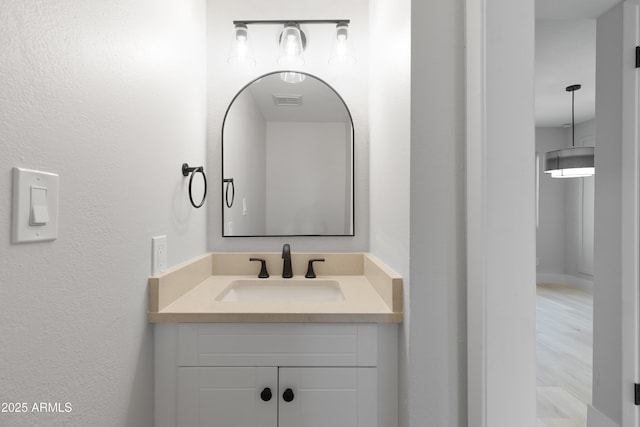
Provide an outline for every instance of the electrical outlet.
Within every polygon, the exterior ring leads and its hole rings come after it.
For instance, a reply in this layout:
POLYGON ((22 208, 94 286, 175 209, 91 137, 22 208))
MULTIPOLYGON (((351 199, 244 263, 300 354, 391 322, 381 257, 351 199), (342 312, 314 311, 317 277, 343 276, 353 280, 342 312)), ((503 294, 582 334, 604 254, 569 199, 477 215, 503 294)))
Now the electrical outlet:
POLYGON ((167 267, 167 239, 166 234, 162 236, 157 236, 152 238, 152 276, 156 276, 166 271, 167 267))

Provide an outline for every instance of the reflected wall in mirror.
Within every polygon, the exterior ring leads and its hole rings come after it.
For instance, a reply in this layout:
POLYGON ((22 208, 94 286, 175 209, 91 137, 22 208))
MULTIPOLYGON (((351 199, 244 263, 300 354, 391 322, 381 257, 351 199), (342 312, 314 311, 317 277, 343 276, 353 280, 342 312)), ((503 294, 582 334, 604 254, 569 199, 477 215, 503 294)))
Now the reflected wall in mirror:
POLYGON ((354 236, 354 134, 352 117, 344 101, 335 90, 323 81, 309 74, 296 72, 273 72, 248 83, 232 100, 224 118, 222 132, 222 181, 233 179, 233 188, 227 183, 223 183, 222 220, 222 236, 354 236))

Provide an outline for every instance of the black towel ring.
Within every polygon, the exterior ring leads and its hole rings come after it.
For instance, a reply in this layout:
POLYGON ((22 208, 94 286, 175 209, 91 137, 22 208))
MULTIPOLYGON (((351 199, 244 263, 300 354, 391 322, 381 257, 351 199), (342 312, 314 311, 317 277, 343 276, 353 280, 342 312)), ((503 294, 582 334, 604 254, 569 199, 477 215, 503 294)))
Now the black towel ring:
POLYGON ((235 189, 234 180, 233 178, 229 178, 227 179, 223 179, 223 183, 226 183, 225 194, 225 202, 227 207, 230 208, 232 207, 235 197, 235 189), (229 200, 229 189, 231 186, 231 200, 229 200))
POLYGON ((202 207, 206 198, 207 188, 207 183, 205 175, 203 166, 195 167, 189 167, 188 163, 183 163, 182 168, 182 175, 186 177, 191 174, 189 181, 189 196, 191 204, 194 208, 198 208, 202 207), (194 176, 197 173, 203 174, 202 175, 204 183, 204 191, 201 202, 198 204, 195 203, 192 194, 192 184, 194 176))

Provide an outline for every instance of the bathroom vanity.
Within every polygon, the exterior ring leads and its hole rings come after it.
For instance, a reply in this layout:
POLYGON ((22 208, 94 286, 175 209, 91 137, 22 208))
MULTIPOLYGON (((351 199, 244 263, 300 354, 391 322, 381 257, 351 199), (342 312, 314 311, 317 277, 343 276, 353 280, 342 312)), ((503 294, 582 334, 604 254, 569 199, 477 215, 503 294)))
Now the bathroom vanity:
POLYGON ((359 253, 339 254, 292 254, 293 279, 282 279, 280 253, 211 253, 177 267, 163 275, 149 278, 149 321, 155 324, 155 426, 294 427, 337 426, 352 427, 391 426, 397 424, 397 324, 402 321, 402 279, 373 256, 359 253), (326 261, 315 266, 317 278, 304 279, 308 259, 323 257, 326 261), (264 258, 271 274, 270 278, 258 279, 259 266, 248 258, 264 258), (274 292, 261 292, 261 284, 274 292), (313 289, 309 292, 299 290, 305 286, 313 289))

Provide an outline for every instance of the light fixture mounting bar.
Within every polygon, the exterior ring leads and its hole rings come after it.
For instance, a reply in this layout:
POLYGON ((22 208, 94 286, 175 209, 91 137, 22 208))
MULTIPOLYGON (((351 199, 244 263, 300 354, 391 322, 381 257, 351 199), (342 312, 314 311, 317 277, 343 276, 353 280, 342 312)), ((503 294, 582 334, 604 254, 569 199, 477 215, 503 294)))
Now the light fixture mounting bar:
POLYGON ((311 20, 303 20, 290 19, 286 20, 234 20, 233 23, 235 25, 241 24, 248 25, 255 25, 253 24, 262 25, 285 24, 289 23, 304 24, 337 24, 342 23, 349 24, 351 20, 347 19, 333 19, 311 20))

